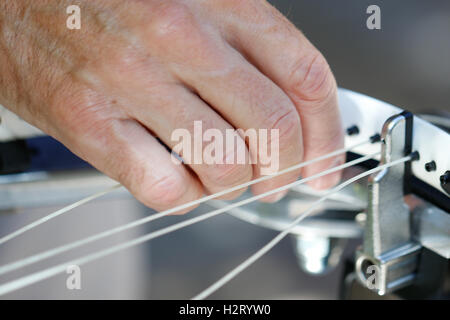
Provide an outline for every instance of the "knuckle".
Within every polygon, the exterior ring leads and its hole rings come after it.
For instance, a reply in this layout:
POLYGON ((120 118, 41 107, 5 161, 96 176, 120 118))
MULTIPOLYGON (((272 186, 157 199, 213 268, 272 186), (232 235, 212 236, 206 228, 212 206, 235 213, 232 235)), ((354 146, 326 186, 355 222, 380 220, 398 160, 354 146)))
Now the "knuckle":
POLYGON ((173 1, 167 1, 158 8, 155 15, 152 26, 156 36, 160 39, 170 41, 174 39, 174 38, 179 39, 191 34, 195 27, 194 18, 192 14, 186 6, 182 4, 171 2, 173 1))
MULTIPOLYGON (((131 155, 128 151, 130 150, 125 148, 122 153, 118 153, 114 158, 109 155, 105 156, 106 167, 111 167, 112 174, 114 178, 122 184, 126 186, 136 197, 136 198, 141 199, 138 186, 140 186, 144 180, 145 174, 143 170, 131 170, 131 155)), ((133 164, 137 167, 140 167, 138 162, 133 164)))
POLYGON ((137 151, 125 143, 118 146, 113 147, 107 156, 103 159, 106 164, 106 167, 111 169, 112 177, 127 187, 136 198, 149 207, 156 207, 169 208, 175 205, 184 197, 188 190, 187 183, 181 173, 174 170, 165 174, 156 175, 148 169, 147 159, 143 159, 137 151), (116 151, 121 149, 121 152, 116 151))
POLYGON ((294 99, 298 101, 303 101, 320 102, 326 100, 336 86, 335 80, 328 63, 320 52, 314 50, 313 52, 296 59, 296 62, 289 77, 289 90, 293 95, 294 99))
POLYGON ((210 168, 210 179, 217 185, 224 186, 228 186, 249 181, 252 177, 252 170, 249 165, 241 164, 226 164, 224 161, 224 164, 217 164, 210 168))
POLYGON ((169 175, 165 175, 161 177, 156 180, 148 179, 141 184, 138 193, 138 198, 142 199, 143 203, 153 204, 157 204, 158 206, 169 207, 174 205, 184 196, 187 191, 186 185, 184 180, 178 174, 174 173, 169 175))
POLYGON ((286 147, 290 145, 293 141, 297 141, 301 136, 301 129, 300 118, 297 112, 294 108, 278 108, 275 112, 266 119, 267 123, 266 127, 270 130, 278 130, 278 135, 280 148, 286 147))
POLYGON ((70 91, 64 91, 60 93, 52 99, 50 106, 51 111, 59 126, 63 126, 71 131, 81 135, 94 133, 106 123, 115 113, 109 110, 110 102, 108 98, 90 89, 84 88, 83 89, 70 91))
POLYGON ((102 67, 106 68, 114 75, 119 75, 128 77, 130 75, 138 72, 146 66, 150 70, 153 66, 149 60, 148 56, 139 51, 134 48, 127 47, 125 48, 118 48, 113 52, 105 59, 106 64, 102 67))

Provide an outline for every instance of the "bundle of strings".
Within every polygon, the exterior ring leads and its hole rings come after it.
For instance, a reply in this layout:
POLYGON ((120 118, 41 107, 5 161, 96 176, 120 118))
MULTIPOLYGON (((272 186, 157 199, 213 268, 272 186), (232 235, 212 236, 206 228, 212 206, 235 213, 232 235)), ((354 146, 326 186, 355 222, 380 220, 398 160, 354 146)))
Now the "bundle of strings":
MULTIPOLYGON (((125 249, 132 247, 210 218, 278 192, 283 191, 326 175, 359 164, 379 155, 378 152, 373 154, 360 158, 281 187, 250 198, 233 203, 191 219, 184 221, 120 244, 93 253, 28 275, 0 285, 0 295, 6 294, 19 289, 49 278, 65 271, 68 265, 82 265, 99 259, 125 249)), ((0 266, 0 275, 7 273, 79 247, 115 234, 164 217, 179 211, 208 201, 232 192, 315 163, 355 149, 373 141, 369 140, 353 146, 341 149, 323 156, 293 166, 269 176, 265 176, 231 188, 147 217, 56 248, 45 251, 6 265, 0 266)), ((301 214, 284 230, 275 238, 260 250, 204 291, 193 298, 196 299, 204 299, 228 282, 262 256, 284 238, 292 229, 297 224, 307 216, 322 202, 326 200, 333 194, 341 190, 352 183, 373 173, 398 164, 411 160, 411 155, 367 171, 342 183, 328 192, 311 205, 309 209, 301 214)), ((5 243, 38 226, 66 213, 75 208, 100 197, 117 189, 121 185, 117 185, 79 201, 46 216, 0 239, 0 245, 5 243)))

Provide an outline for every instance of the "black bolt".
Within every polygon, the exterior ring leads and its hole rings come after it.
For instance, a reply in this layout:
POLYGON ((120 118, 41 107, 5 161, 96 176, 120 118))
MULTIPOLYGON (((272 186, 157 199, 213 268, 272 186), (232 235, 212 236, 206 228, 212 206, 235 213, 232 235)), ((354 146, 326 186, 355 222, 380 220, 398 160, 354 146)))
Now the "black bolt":
POLYGON ((450 194, 450 171, 446 171, 445 174, 441 175, 440 178, 441 185, 444 190, 449 194, 450 194))
POLYGON ((347 133, 349 136, 354 135, 360 134, 358 133, 360 132, 358 126, 354 125, 348 128, 347 129, 347 133))
POLYGON ((435 171, 437 167, 435 161, 431 161, 425 164, 425 170, 428 172, 435 171))
POLYGON ((380 142, 381 140, 381 135, 377 133, 377 134, 374 135, 370 137, 370 142, 373 143, 380 142))
POLYGON ((450 182, 450 171, 446 171, 446 173, 441 176, 440 177, 441 184, 446 185, 444 184, 449 184, 450 182))
POLYGON ((410 154, 411 158, 411 161, 416 161, 420 160, 420 153, 417 151, 415 151, 410 154))

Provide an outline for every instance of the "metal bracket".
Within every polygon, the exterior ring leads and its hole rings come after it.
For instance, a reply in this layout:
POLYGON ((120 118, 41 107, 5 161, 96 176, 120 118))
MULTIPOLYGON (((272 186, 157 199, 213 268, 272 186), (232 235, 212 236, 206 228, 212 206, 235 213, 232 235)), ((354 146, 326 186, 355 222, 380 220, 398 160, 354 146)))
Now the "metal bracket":
MULTIPOLYGON (((371 176, 369 180, 369 196, 363 246, 356 252, 356 271, 360 282, 365 286, 381 295, 394 291, 411 283, 415 276, 421 245, 412 240, 411 215, 410 210, 404 201, 404 196, 410 192, 411 162, 406 162, 404 166, 394 166, 371 176)), ((412 143, 413 115, 407 111, 388 119, 383 126, 382 136, 383 140, 381 164, 397 160, 411 153, 412 143)))

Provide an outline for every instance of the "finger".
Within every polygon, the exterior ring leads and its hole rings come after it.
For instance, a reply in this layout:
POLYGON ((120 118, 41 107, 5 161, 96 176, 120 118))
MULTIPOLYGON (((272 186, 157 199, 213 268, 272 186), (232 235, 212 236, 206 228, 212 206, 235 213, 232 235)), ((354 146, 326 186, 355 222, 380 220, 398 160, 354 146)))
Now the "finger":
MULTIPOLYGON (((233 15, 221 15, 229 18, 228 22, 222 21, 225 26, 225 33, 230 43, 240 51, 264 73, 284 90, 294 103, 300 115, 302 122, 305 161, 333 151, 343 146, 343 133, 337 101, 337 93, 335 81, 329 66, 324 58, 318 51, 303 35, 300 31, 274 8, 265 2, 257 1, 259 5, 255 5, 255 1, 250 1, 237 5, 240 10, 233 10, 233 15)), ((304 168, 302 172, 304 176, 309 176, 344 162, 344 156, 338 156, 304 168)), ((341 171, 316 180, 310 184, 320 189, 330 187, 340 181, 341 171)))
MULTIPOLYGON (((178 69, 181 78, 192 85, 198 91, 200 96, 237 128, 241 129, 241 133, 247 141, 255 166, 255 177, 270 174, 298 163, 302 160, 302 139, 300 123, 300 119, 294 106, 286 95, 268 79, 244 60, 237 55, 234 55, 236 67, 222 76, 189 73, 178 69)), ((299 172, 293 172, 256 185, 251 189, 257 194, 262 193, 291 182, 298 178, 299 172)), ((272 201, 279 199, 281 195, 276 195, 263 200, 272 201)), ((233 58, 233 51, 226 56, 233 58)))
MULTIPOLYGON (((221 40, 219 36, 199 26, 189 14, 178 15, 177 19, 173 19, 174 13, 170 14, 171 20, 157 23, 159 33, 153 33, 153 43, 158 42, 158 49, 171 63, 166 65, 182 82, 192 87, 195 92, 212 107, 225 119, 235 127, 245 130, 252 129, 259 133, 259 129, 278 130, 279 136, 279 150, 278 169, 282 169, 300 162, 302 158, 302 143, 300 121, 298 114, 292 102, 286 94, 269 79, 250 64, 236 51, 221 40)), ((293 181, 299 176, 295 172, 273 179, 269 182, 255 186, 254 191, 260 193, 293 181)), ((257 159, 262 159, 262 153, 258 150, 254 151, 250 150, 251 153, 256 152, 257 159)), ((262 169, 261 162, 257 162, 256 170, 259 175, 262 169)))
MULTIPOLYGON (((137 122, 128 118, 115 103, 105 96, 81 86, 76 88, 72 85, 69 93, 59 94, 53 101, 52 114, 59 129, 50 133, 59 139, 78 155, 106 174, 123 184, 135 197, 146 205, 157 210, 165 210, 198 199, 204 192, 199 182, 185 167, 175 165, 170 159, 170 155, 164 147, 137 122)), ((191 208, 178 213, 188 212, 191 208)))
MULTIPOLYGON (((244 141, 237 133, 234 128, 204 102, 186 88, 179 85, 160 85, 157 94, 141 94, 141 90, 133 91, 132 95, 126 93, 123 97, 134 97, 130 99, 126 99, 127 109, 131 116, 137 119, 144 125, 149 128, 168 146, 180 155, 184 161, 197 175, 209 193, 216 193, 251 180, 253 176, 253 171, 249 161, 249 155, 244 141)), ((225 195, 221 199, 233 199, 245 192, 245 188, 225 195)))

